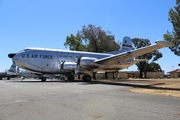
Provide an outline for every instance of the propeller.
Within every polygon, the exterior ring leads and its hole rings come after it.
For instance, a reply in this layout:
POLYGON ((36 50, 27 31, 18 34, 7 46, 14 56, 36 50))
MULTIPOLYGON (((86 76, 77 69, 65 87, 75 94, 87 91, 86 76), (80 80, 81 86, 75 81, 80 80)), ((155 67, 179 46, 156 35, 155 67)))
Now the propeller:
POLYGON ((61 70, 65 71, 64 68, 64 66, 65 60, 60 61, 62 62, 59 61, 60 67, 60 71, 63 71, 61 70))
POLYGON ((78 69, 80 66, 81 68, 80 63, 81 59, 83 56, 83 54, 78 57, 80 58, 76 58, 75 56, 73 56, 75 61, 77 64, 78 69))

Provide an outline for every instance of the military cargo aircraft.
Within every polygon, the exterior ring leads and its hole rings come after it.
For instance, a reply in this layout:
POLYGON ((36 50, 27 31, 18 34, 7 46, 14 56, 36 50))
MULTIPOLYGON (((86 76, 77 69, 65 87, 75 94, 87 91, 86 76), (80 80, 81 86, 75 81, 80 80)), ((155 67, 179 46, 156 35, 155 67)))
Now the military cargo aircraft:
POLYGON ((41 73, 42 74, 41 81, 46 81, 46 77, 45 76, 49 74, 59 74, 66 75, 68 80, 74 80, 74 76, 77 75, 83 75, 82 80, 85 81, 91 81, 92 75, 94 79, 95 78, 95 74, 99 71, 112 72, 116 72, 119 70, 125 69, 134 64, 141 61, 145 61, 145 59, 135 59, 133 58, 156 50, 165 47, 169 47, 174 46, 173 44, 167 41, 156 41, 155 44, 137 49, 134 50, 132 45, 131 38, 127 37, 124 37, 123 40, 122 45, 120 50, 104 53, 84 52, 80 51, 60 50, 56 49, 38 48, 26 48, 17 53, 12 53, 8 54, 9 58, 12 58, 13 63, 20 67, 21 68, 35 72, 41 73))

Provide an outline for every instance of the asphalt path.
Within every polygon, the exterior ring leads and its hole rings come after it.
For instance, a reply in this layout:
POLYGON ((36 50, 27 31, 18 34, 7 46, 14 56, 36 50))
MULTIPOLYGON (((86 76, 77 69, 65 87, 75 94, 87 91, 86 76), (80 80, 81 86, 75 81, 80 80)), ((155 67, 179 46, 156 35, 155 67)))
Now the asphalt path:
POLYGON ((180 98, 168 96, 149 95, 136 93, 129 91, 126 89, 133 86, 126 84, 120 84, 112 82, 95 82, 89 83, 78 81, 71 82, 55 80, 49 80, 45 82, 40 82, 39 80, 29 79, 21 81, 21 80, 16 79, 14 80, 0 80, 0 120, 180 120, 180 98))

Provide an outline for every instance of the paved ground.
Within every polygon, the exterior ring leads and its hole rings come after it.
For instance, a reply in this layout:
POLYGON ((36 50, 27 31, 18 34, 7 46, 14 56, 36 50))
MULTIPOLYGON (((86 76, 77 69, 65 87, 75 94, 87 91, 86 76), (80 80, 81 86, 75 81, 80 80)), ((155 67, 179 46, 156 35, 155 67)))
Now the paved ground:
POLYGON ((180 98, 174 97, 141 94, 128 91, 125 89, 132 86, 125 83, 99 82, 86 83, 78 81, 74 82, 67 82, 55 80, 50 80, 46 82, 41 82, 38 80, 29 79, 22 82, 19 80, 0 80, 0 120, 64 120, 119 120, 150 120, 154 119, 159 120, 180 120, 180 98))

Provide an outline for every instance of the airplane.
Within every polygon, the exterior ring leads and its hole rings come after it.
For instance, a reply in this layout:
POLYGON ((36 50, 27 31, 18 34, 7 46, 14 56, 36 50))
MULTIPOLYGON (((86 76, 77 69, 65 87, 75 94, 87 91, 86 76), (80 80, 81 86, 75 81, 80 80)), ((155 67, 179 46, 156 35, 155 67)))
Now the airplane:
POLYGON ((10 81, 10 77, 11 78, 17 77, 16 70, 16 65, 14 64, 12 64, 10 68, 11 69, 6 70, 2 72, 0 72, 0 80, 2 80, 2 78, 6 77, 8 81, 9 79, 10 81))
POLYGON ((2 78, 6 77, 8 81, 9 80, 12 78, 16 78, 19 77, 20 78, 21 77, 23 79, 33 77, 38 77, 38 75, 33 73, 30 71, 24 70, 20 70, 18 66, 16 70, 16 65, 14 64, 12 64, 9 70, 5 70, 4 72, 0 72, 0 80, 2 80, 2 78))
MULTIPOLYGON (((2 78, 7 78, 7 80, 10 80, 12 78, 17 78, 18 77, 23 79, 28 78, 38 78, 42 75, 40 74, 36 74, 30 71, 24 70, 20 70, 19 67, 18 68, 15 64, 12 64, 10 68, 11 69, 6 70, 2 72, 0 72, 0 80, 2 80, 2 78), (15 68, 17 67, 17 69, 15 68)), ((48 78, 50 77, 49 75, 48 78)), ((54 75, 53 77, 55 77, 54 75)))
POLYGON ((57 49, 39 48, 35 48, 29 47, 24 49, 17 53, 10 53, 9 52, 8 57, 12 59, 13 63, 20 67, 21 68, 34 72, 40 73, 42 74, 41 81, 46 81, 46 77, 44 76, 51 74, 60 74, 64 75, 68 78, 67 79, 71 81, 75 79, 75 74, 76 76, 77 74, 79 79, 80 77, 78 76, 82 75, 82 80, 87 82, 91 81, 93 75, 94 80, 95 78, 95 74, 99 71, 105 71, 106 73, 111 72, 117 72, 120 70, 127 68, 132 65, 138 62, 144 61, 147 59, 135 59, 135 57, 151 52, 164 47, 169 47, 174 46, 173 44, 167 41, 162 40, 158 41, 155 42, 155 44, 136 49, 133 49, 131 38, 126 36, 123 39, 122 45, 120 50, 105 53, 85 52, 80 51, 62 50, 57 49))

